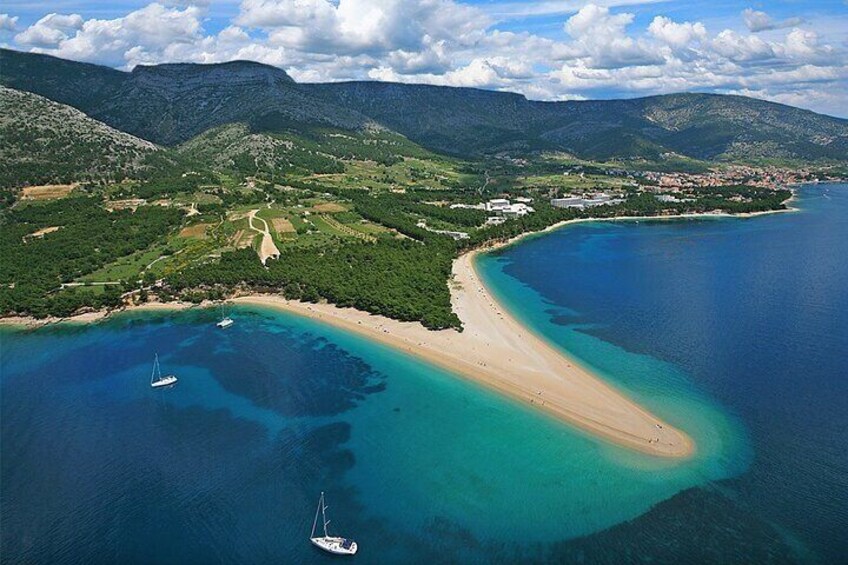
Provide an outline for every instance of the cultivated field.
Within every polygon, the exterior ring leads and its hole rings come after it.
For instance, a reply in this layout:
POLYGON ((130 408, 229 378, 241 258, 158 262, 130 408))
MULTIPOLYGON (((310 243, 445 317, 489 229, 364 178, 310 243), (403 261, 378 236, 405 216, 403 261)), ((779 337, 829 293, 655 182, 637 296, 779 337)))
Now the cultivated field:
POLYGON ((275 232, 279 235, 292 234, 296 233, 296 230, 294 226, 291 221, 285 218, 273 218, 271 222, 275 232))
POLYGON ((317 212, 324 213, 334 213, 346 211, 347 209, 343 206, 337 203, 331 202, 326 202, 328 203, 317 204, 313 206, 313 210, 317 212))
POLYGON ((184 228, 180 232, 178 236, 188 238, 207 239, 207 228, 209 228, 211 224, 205 223, 198 223, 184 228))
POLYGON ((73 191, 78 185, 77 183, 60 185, 56 184, 52 185, 41 185, 25 187, 22 192, 22 199, 29 200, 51 200, 65 197, 73 191))

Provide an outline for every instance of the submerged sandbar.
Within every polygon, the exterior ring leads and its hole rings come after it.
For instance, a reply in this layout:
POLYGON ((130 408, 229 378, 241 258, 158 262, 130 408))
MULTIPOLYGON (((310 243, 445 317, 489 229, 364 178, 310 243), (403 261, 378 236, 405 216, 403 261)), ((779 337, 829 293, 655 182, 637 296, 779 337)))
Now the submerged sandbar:
POLYGON ((604 380, 565 355, 522 325, 499 304, 482 282, 475 269, 476 250, 460 256, 454 263, 451 290, 452 306, 466 328, 461 332, 450 329, 431 332, 418 323, 397 321, 349 308, 342 308, 329 304, 314 304, 288 300, 277 296, 253 295, 237 298, 236 302, 275 307, 352 331, 414 355, 442 368, 461 375, 616 444, 653 455, 667 457, 688 457, 694 453, 694 443, 687 435, 651 413, 604 380))

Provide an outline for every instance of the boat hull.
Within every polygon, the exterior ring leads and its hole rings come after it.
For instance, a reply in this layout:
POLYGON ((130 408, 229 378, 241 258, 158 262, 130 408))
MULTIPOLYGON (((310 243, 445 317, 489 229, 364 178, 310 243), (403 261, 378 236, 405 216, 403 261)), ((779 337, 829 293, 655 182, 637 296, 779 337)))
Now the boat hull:
POLYGON ((173 375, 169 375, 151 383, 151 388, 160 388, 170 386, 176 383, 178 379, 173 375))
POLYGON ((347 547, 345 547, 344 542, 349 541, 344 538, 336 537, 316 537, 314 538, 310 538, 311 543, 317 547, 329 553, 340 555, 354 555, 357 551, 358 548, 356 542, 351 541, 347 547))
POLYGON ((234 321, 231 319, 227 318, 218 322, 216 325, 220 328, 226 328, 232 325, 233 325, 234 321))

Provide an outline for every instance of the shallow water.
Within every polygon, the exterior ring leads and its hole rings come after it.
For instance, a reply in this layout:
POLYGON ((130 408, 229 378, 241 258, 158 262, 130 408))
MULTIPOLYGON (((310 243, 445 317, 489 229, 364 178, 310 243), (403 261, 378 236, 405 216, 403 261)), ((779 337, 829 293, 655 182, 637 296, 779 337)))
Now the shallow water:
MULTIPOLYGON (((732 504, 749 521, 760 521, 774 530, 778 540, 794 549, 796 559, 841 562, 848 556, 848 361, 848 185, 820 185, 801 188, 798 212, 740 219, 595 223, 572 226, 481 259, 481 273, 518 315, 544 336, 573 353, 661 412, 668 388, 690 388, 718 403, 723 413, 740 424, 752 456, 749 468, 731 479, 712 483, 701 496, 732 504)), ((743 528, 720 512, 703 518, 705 532, 743 528)), ((730 546, 714 557, 726 561, 740 555, 730 546)), ((686 508, 682 507, 666 519, 684 519, 686 508)), ((685 412, 677 423, 686 427, 685 412)))
POLYGON ((546 338, 571 352, 695 438, 699 453, 687 462, 660 460, 599 442, 512 401, 383 346, 306 319, 258 308, 235 309, 236 326, 217 330, 213 311, 124 315, 99 325, 0 333, 1 504, 0 553, 10 562, 312 562, 325 557, 307 543, 319 491, 327 492, 332 531, 353 536, 361 547, 357 562, 593 560, 655 560, 823 559, 845 555, 846 440, 836 432, 847 429, 844 361, 833 353, 848 342, 846 284, 848 188, 805 188, 802 212, 751 219, 649 224, 599 223, 568 227, 480 260, 482 274, 514 312, 546 338), (159 351, 163 371, 177 373, 181 382, 169 391, 148 388, 153 353, 159 351), (792 426, 802 425, 810 437, 792 438, 792 426), (822 244, 833 253, 809 257, 822 244))

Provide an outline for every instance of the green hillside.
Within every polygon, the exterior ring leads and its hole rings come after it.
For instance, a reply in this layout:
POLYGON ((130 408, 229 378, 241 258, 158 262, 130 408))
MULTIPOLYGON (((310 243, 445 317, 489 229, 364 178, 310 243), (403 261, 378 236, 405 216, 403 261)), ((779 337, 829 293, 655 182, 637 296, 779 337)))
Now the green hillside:
POLYGON ((85 181, 118 180, 126 176, 138 174, 158 165, 160 149, 151 143, 114 129, 89 117, 75 109, 33 94, 0 86, 0 137, 4 141, 0 147, 0 187, 7 188, 31 185, 85 181))
POLYGON ((267 292, 305 301, 326 301, 436 328, 461 327, 451 307, 449 286, 452 260, 463 250, 579 218, 716 212, 748 213, 783 209, 790 183, 835 178, 845 174, 846 121, 748 98, 691 94, 614 101, 532 102, 519 95, 468 89, 380 83, 297 84, 281 69, 250 62, 139 67, 130 73, 43 56, 0 50, 0 189, 0 315, 65 316, 91 308, 109 308, 151 300, 215 301, 242 292, 267 292), (566 196, 586 202, 585 207, 557 207, 551 199, 566 196), (499 212, 485 202, 497 198, 510 198, 515 205, 499 212), (727 162, 759 162, 761 167, 732 166, 727 162), (761 166, 791 162, 792 167, 761 166))

